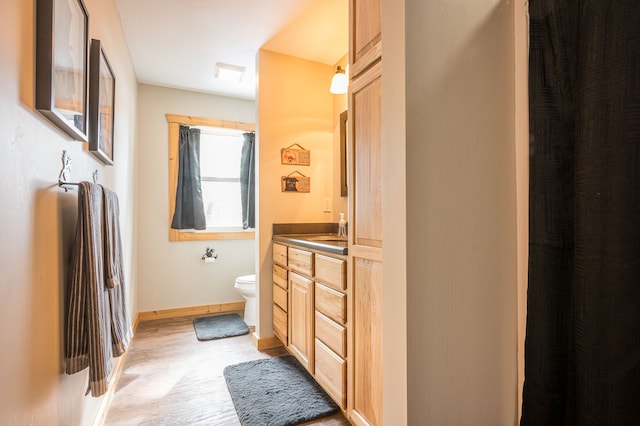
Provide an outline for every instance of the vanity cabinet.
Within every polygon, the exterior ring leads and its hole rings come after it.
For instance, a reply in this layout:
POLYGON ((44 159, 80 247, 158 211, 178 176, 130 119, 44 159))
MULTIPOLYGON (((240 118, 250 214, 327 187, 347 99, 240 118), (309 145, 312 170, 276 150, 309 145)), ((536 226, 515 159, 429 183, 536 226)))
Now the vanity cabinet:
POLYGON ((288 312, 289 308, 288 293, 288 272, 287 268, 288 250, 287 246, 281 244, 273 243, 273 285, 272 289, 273 293, 273 323, 274 333, 286 347, 288 344, 288 312))
POLYGON ((347 368, 348 362, 347 341, 348 333, 346 256, 337 256, 327 255, 315 250, 310 250, 274 242, 274 293, 274 332, 287 348, 313 376, 316 380, 343 410, 347 410, 347 368), (286 276, 286 284, 282 281, 286 276))

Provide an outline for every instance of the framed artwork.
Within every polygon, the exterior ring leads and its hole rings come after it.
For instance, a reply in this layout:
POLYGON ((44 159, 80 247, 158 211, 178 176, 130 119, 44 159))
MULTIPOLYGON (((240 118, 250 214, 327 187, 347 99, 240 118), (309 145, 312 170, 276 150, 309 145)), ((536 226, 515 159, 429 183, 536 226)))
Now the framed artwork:
POLYGON ((106 164, 113 165, 114 159, 114 118, 115 96, 115 77, 100 41, 92 38, 90 56, 89 101, 89 151, 106 164))
POLYGON ((281 149, 281 164, 296 165, 303 165, 307 166, 310 165, 310 150, 307 150, 303 147, 298 144, 294 144, 290 146, 281 149), (297 146, 299 148, 293 148, 297 146))
POLYGON ((37 0, 36 69, 35 108, 74 140, 88 141, 87 91, 88 87, 88 12, 82 0, 37 0))
POLYGON ((281 176, 281 192, 287 192, 310 193, 310 178, 297 171, 296 171, 286 176, 281 176), (297 174, 299 176, 293 176, 297 174))

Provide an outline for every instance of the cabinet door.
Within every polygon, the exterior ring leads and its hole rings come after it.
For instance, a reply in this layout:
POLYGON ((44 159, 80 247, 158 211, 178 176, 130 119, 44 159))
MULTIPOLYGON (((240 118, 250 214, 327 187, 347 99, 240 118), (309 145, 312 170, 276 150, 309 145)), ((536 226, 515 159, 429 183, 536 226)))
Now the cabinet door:
POLYGON ((352 414, 355 424, 361 425, 382 425, 382 419, 382 290, 382 263, 362 258, 355 258, 354 263, 354 274, 353 297, 354 301, 352 321, 353 339, 353 347, 348 352, 353 355, 351 363, 353 367, 353 384, 352 414))
POLYGON ((303 366, 313 374, 314 370, 314 282, 291 271, 289 275, 289 317, 290 323, 289 344, 289 348, 298 359, 303 366))
POLYGON ((354 425, 382 425, 382 308, 381 304, 382 286, 382 130, 382 68, 379 60, 351 83, 350 109, 352 128, 351 148, 352 156, 352 185, 349 192, 350 222, 348 277, 348 298, 350 310, 348 314, 352 335, 348 349, 348 394, 349 416, 354 425))
POLYGON ((357 76, 377 60, 381 55, 381 0, 351 0, 350 17, 350 54, 351 72, 352 76, 357 76))

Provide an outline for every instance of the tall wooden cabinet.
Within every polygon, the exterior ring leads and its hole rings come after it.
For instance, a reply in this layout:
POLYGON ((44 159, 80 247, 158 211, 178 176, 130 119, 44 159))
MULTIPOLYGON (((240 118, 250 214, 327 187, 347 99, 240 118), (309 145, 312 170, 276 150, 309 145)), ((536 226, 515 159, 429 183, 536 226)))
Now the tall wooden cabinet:
POLYGON ((350 52, 349 123, 350 129, 349 148, 350 156, 348 280, 349 317, 351 322, 351 335, 348 341, 348 353, 352 354, 348 366, 348 416, 355 425, 382 425, 382 275, 383 269, 382 246, 382 67, 382 46, 380 0, 350 0, 350 52))

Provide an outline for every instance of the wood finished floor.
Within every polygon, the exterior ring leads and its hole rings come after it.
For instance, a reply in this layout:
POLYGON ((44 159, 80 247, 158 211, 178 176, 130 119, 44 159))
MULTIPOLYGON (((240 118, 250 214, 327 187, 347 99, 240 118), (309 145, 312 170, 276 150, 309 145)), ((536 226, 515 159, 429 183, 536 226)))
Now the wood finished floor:
MULTIPOLYGON (((287 354, 283 347, 276 348, 260 352, 253 345, 250 335, 200 342, 196 338, 192 322, 195 317, 186 317, 145 321, 140 323, 128 351, 123 370, 104 424, 108 426, 162 425, 214 425, 235 426, 240 424, 223 376, 224 366, 252 360, 287 354)), ((351 424, 340 414, 304 424, 308 425, 341 426, 351 424)))

